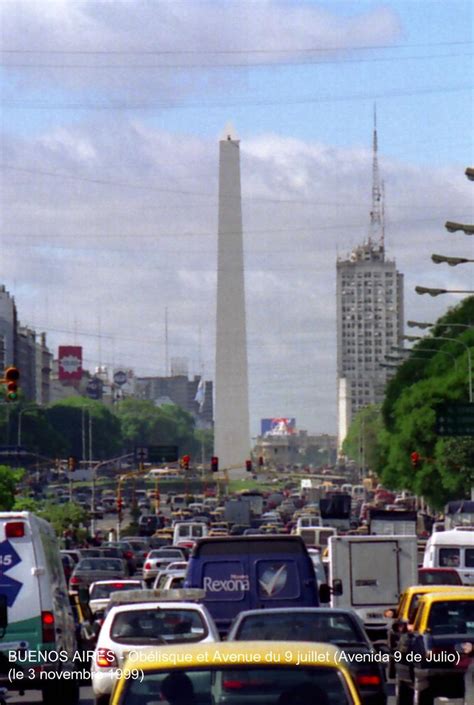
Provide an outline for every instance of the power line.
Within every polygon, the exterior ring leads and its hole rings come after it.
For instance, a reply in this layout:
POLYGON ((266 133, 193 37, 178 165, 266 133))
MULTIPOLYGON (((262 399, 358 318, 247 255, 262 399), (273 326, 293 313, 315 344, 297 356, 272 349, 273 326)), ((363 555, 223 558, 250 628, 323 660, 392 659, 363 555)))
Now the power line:
POLYGON ((255 106, 260 107, 284 105, 301 105, 317 103, 348 102, 362 100, 379 101, 386 99, 434 94, 473 91, 473 85, 461 85, 459 86, 445 86, 436 88, 390 91, 370 93, 358 93, 335 96, 324 95, 311 97, 291 98, 274 100, 238 98, 234 101, 222 102, 203 102, 195 103, 191 102, 182 104, 163 102, 148 103, 94 104, 78 103, 62 104, 18 103, 6 101, 0 102, 1 107, 16 110, 47 110, 122 111, 173 110, 204 109, 255 106))

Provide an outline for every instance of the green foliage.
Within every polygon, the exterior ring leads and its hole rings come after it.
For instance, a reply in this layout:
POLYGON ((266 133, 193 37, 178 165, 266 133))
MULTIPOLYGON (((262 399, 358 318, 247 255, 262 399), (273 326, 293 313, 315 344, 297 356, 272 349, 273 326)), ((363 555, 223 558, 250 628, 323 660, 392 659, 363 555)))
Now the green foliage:
POLYGON ((180 455, 188 453, 195 457, 200 451, 200 441, 195 437, 194 428, 194 419, 192 415, 175 405, 165 405, 157 408, 150 400, 130 400, 120 402, 116 414, 120 422, 122 435, 127 449, 131 451, 135 446, 160 445, 178 445, 180 455))
POLYGON ((469 297, 439 320, 432 334, 427 335, 413 348, 416 355, 427 360, 409 360, 400 366, 395 376, 387 386, 386 395, 382 409, 384 428, 379 434, 379 461, 376 469, 383 482, 389 487, 409 489, 427 498, 435 506, 441 507, 448 499, 470 497, 470 487, 474 482, 474 438, 438 438, 435 432, 436 406, 447 401, 468 401, 468 361, 466 344, 474 357, 474 328, 469 329, 455 326, 444 328, 441 324, 464 323, 472 326, 474 319, 474 297, 469 297), (415 451, 420 454, 422 461, 419 468, 412 467, 410 454, 415 451), (452 341, 435 340, 441 336, 457 339, 452 341), (436 348, 437 352, 431 352, 426 348, 436 348))
POLYGON ((360 410, 356 415, 351 425, 347 436, 343 444, 343 453, 348 457, 356 462, 363 464, 370 469, 374 469, 380 465, 380 446, 379 437, 383 427, 381 408, 379 405, 371 405, 360 410))
POLYGON ((116 415, 109 410, 102 402, 78 397, 72 397, 53 404, 45 411, 50 424, 65 441, 67 449, 67 454, 83 459, 83 445, 85 445, 86 457, 88 457, 89 441, 89 431, 91 427, 92 449, 92 459, 103 459, 113 457, 120 454, 122 447, 122 439, 120 423, 116 415))
POLYGON ((0 465, 0 511, 9 511, 13 508, 15 501, 15 495, 18 483, 20 482, 24 474, 24 469, 18 469, 14 470, 8 466, 0 465))
POLYGON ((52 502, 46 502, 42 510, 38 512, 39 516, 45 519, 51 523, 55 530, 57 535, 61 536, 64 531, 70 527, 78 528, 80 524, 86 522, 88 518, 87 510, 75 503, 61 504, 56 504, 52 502))

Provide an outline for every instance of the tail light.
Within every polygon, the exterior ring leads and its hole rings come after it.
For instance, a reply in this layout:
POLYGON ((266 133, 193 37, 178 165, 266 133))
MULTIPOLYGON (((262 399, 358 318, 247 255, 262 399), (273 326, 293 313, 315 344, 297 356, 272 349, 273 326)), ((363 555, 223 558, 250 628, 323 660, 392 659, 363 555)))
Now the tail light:
POLYGON ((8 540, 8 538, 21 538, 25 536, 25 524, 21 521, 16 522, 7 522, 5 525, 5 536, 8 540))
POLYGON ((146 562, 144 565, 144 569, 146 570, 150 570, 151 568, 152 567, 150 562, 146 562))
POLYGON ((114 668, 118 667, 117 659, 115 654, 112 650, 104 648, 98 648, 96 655, 96 666, 103 668, 114 668))
POLYGON ((381 685, 382 680, 379 674, 358 674, 356 677, 357 684, 362 687, 373 686, 377 686, 381 685))
POLYGON ((43 643, 49 643, 55 641, 55 621, 54 614, 48 611, 44 611, 41 613, 42 631, 42 639, 43 643))
POLYGON ((133 552, 131 551, 126 551, 125 550, 124 555, 127 560, 133 559, 133 552))
POLYGON ((79 577, 75 576, 72 576, 70 580, 70 585, 78 585, 81 583, 81 579, 79 577))

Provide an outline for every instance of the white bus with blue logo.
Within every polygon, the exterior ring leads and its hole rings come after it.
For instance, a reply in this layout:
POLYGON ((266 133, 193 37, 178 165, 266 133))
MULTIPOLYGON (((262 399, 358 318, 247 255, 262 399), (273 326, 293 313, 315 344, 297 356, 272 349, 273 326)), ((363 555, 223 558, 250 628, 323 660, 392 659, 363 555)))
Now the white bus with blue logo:
POLYGON ((50 524, 29 512, 0 512, 0 594, 7 603, 7 625, 0 640, 0 650, 16 676, 12 686, 21 690, 38 689, 42 691, 44 705, 56 705, 63 703, 74 705, 79 702, 79 684, 76 677, 82 664, 75 664, 76 652, 75 628, 56 536, 50 524))
POLYGON ((189 563, 185 586, 203 589, 206 595, 203 601, 214 619, 221 635, 225 634, 234 618, 243 610, 282 607, 313 607, 319 605, 318 587, 312 562, 303 540, 298 536, 269 535, 263 536, 209 537, 199 540, 193 550, 189 563))

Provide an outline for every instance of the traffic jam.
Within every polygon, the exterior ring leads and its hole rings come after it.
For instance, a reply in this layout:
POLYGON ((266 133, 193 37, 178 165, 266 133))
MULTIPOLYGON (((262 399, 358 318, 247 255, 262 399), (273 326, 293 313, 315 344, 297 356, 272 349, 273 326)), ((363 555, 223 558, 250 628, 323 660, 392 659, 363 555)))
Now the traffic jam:
POLYGON ((0 608, 3 688, 27 692, 40 689, 44 703, 78 704, 82 686, 91 686, 95 705, 389 705, 434 705, 438 703, 473 703, 474 587, 474 501, 449 502, 442 515, 420 510, 417 499, 405 492, 394 494, 366 479, 360 486, 329 479, 303 479, 272 491, 246 490, 227 495, 210 490, 204 494, 169 494, 162 502, 159 513, 151 513, 152 490, 137 490, 144 499, 135 535, 98 532, 93 540, 77 545, 72 535, 58 541, 49 523, 29 512, 0 512, 2 578, 0 608))

